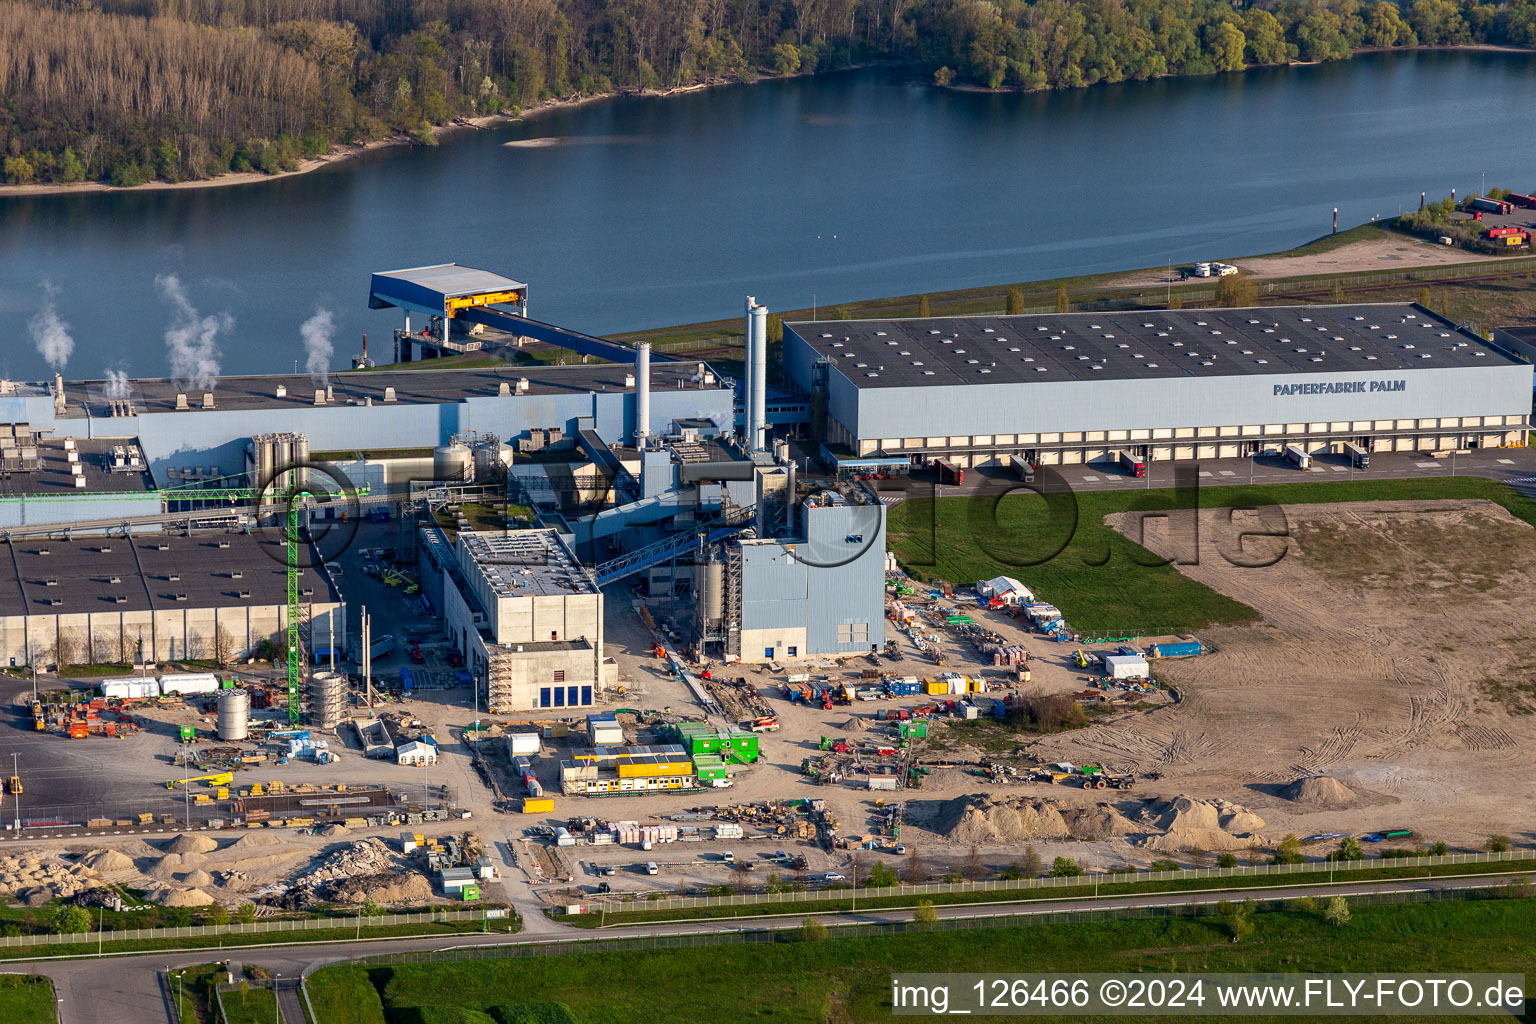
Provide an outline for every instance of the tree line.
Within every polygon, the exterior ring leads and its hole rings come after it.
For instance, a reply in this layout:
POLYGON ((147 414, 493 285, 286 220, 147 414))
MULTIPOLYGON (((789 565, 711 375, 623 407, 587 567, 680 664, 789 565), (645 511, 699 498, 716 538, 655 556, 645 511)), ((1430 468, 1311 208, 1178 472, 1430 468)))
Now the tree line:
POLYGON ((281 172, 332 147, 407 134, 430 144, 432 127, 460 117, 523 109, 545 99, 830 70, 877 58, 921 62, 939 81, 1037 90, 1347 57, 1360 48, 1497 42, 1526 47, 1536 41, 1536 0, 1491 5, 1467 0, 1278 0, 1262 6, 1224 0, 0 0, 0 167, 8 183, 101 181, 122 185, 207 178, 233 171, 281 172))

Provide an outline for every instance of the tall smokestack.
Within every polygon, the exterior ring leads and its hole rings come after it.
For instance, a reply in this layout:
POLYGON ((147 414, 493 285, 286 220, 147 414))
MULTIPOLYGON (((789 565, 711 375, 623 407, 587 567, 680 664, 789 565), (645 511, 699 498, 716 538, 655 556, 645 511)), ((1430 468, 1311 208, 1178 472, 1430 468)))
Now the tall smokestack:
POLYGON ((747 447, 751 448, 754 437, 752 415, 753 374, 755 340, 754 335, 753 312, 756 306, 755 297, 748 295, 745 300, 744 335, 744 372, 743 405, 744 436, 747 447))
POLYGON ((754 340, 752 354, 753 364, 750 393, 751 411, 749 422, 753 428, 750 437, 751 450, 762 451, 767 448, 766 411, 767 350, 766 323, 768 309, 762 305, 753 305, 752 318, 754 340))
POLYGON ((648 441, 650 434, 650 368, 651 346, 649 342, 641 342, 636 347, 636 363, 635 439, 637 447, 644 448, 648 441))

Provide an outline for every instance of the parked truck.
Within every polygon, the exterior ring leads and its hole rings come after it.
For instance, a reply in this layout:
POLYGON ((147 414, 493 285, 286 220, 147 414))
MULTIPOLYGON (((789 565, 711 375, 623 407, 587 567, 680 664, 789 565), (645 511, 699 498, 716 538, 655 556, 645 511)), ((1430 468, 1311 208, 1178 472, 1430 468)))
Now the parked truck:
POLYGON ((1478 197, 1471 200, 1468 208, 1477 211, 1506 215, 1512 213, 1514 208, 1513 204, 1509 202, 1482 197, 1478 197))
POLYGON ((1145 463, 1141 456, 1122 450, 1119 454, 1119 462, 1121 467, 1130 475, 1137 478, 1143 478, 1147 475, 1145 463))
POLYGON ((1286 445, 1283 451, 1284 458, 1301 470, 1307 470, 1311 468, 1311 456, 1302 448, 1296 445, 1286 445))
POLYGON ((935 461, 940 484, 946 484, 959 485, 963 483, 964 477, 964 470, 943 459, 935 461))
POLYGON ((1507 198, 1509 202, 1516 206, 1531 209, 1536 209, 1536 196, 1514 193, 1510 193, 1507 198))
POLYGON ((1369 454, 1366 448, 1355 443, 1345 442, 1342 446, 1343 453, 1348 456, 1353 467, 1359 469, 1367 469, 1369 462, 1369 454))
POLYGON ((1035 478, 1035 466, 1022 456, 1016 455, 1010 458, 1011 467, 1019 478, 1026 483, 1033 483, 1035 478))

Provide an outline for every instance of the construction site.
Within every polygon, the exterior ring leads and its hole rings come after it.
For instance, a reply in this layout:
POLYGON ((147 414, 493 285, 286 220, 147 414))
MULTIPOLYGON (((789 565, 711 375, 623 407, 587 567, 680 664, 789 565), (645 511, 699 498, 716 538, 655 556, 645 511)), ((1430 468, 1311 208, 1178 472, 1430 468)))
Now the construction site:
MULTIPOLYGON (((835 399, 840 444, 768 412, 766 308, 747 300, 745 380, 526 318, 526 284, 453 265, 373 275, 370 304, 405 312, 395 343, 412 368, 335 374, 318 389, 307 377, 239 378, 196 396, 163 381, 139 381, 103 405, 99 386, 7 384, 21 415, 0 438, 11 489, 0 498, 1 699, 14 711, 0 726, 0 888, 28 904, 126 886, 167 907, 252 902, 284 911, 332 902, 402 906, 475 899, 531 911, 586 912, 652 894, 842 887, 886 860, 909 881, 994 877, 1034 851, 1099 871, 1228 855, 1257 861, 1292 833, 1320 858, 1344 836, 1472 850, 1491 832, 1518 834, 1529 787, 1511 767, 1530 734, 1529 526, 1490 502, 1352 503, 1291 508, 1287 556, 1259 570, 1214 557, 1180 560, 1180 573, 1256 611, 1255 623, 1164 635, 1096 635, 1075 628, 1027 568, 985 580, 918 581, 887 554, 888 480, 945 455, 951 486, 991 465, 1030 482, 1038 465, 1097 462, 1136 486, 1158 446, 1087 448, 1086 434, 958 436, 938 406, 915 407, 901 432, 924 438, 909 456, 875 413, 901 394, 838 350, 921 343, 940 356, 1009 340, 975 324, 863 324, 843 338, 828 324, 795 324, 789 378, 835 399), (471 337, 480 351, 567 350, 592 363, 432 369, 471 337)), ((1343 338, 1382 330, 1372 319, 1445 337, 1459 390, 1507 404, 1519 360, 1405 306, 1337 308, 1325 320, 1343 338)), ((1324 430, 1502 446, 1524 428, 1503 405, 1474 424, 1406 415, 1417 393, 1390 387, 1372 401, 1373 423, 1315 413, 1324 430)), ((1128 513, 1110 525, 1162 553, 1167 520, 1128 513)), ((1094 331, 1095 324, 1000 317, 998 329, 1094 331)), ((1187 314, 1161 325, 1167 334, 1221 333, 1187 314)), ((1270 334, 1255 309, 1242 333, 1270 334)))

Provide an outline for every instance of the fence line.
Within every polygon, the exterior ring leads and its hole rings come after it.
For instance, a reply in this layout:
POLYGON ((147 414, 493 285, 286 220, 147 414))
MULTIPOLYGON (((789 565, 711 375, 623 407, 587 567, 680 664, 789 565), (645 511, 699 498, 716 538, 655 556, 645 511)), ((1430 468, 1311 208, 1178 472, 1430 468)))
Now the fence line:
POLYGON ((471 909, 436 909, 415 913, 323 918, 283 919, 221 925, 196 925, 52 934, 35 934, 15 936, 0 936, 0 948, 32 947, 65 944, 86 944, 153 939, 242 936, 286 932, 298 932, 361 927, 372 928, 414 924, 486 920, 486 908, 471 909))
POLYGON ((1142 871, 988 881, 811 890, 794 890, 778 893, 748 893, 719 896, 686 897, 628 901, 588 900, 588 913, 620 914, 656 910, 684 910, 739 906, 812 903, 843 900, 919 897, 980 893, 1008 893, 1102 885, 1194 879, 1221 879, 1330 874, 1336 871, 1369 870, 1452 865, 1513 863, 1536 861, 1536 850, 1522 850, 1499 854, 1475 853, 1353 861, 1312 861, 1291 865, 1241 865, 1229 868, 1204 868, 1170 871, 1142 871))

